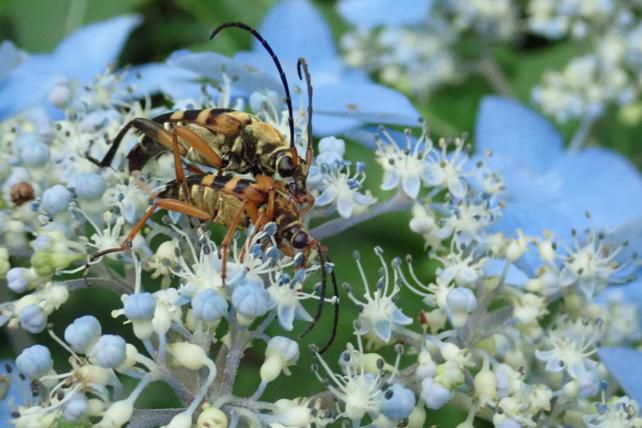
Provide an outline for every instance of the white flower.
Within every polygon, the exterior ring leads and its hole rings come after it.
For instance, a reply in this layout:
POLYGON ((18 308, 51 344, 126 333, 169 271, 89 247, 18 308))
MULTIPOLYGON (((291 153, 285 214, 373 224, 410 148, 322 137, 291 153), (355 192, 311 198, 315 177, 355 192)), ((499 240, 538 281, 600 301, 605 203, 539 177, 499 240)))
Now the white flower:
POLYGON ((351 163, 347 161, 338 162, 333 166, 322 165, 321 169, 323 176, 319 183, 320 193, 316 198, 315 204, 321 207, 336 203, 339 215, 344 218, 348 218, 352 215, 355 208, 362 209, 375 202, 375 198, 368 192, 364 194, 359 191, 365 179, 364 169, 364 165, 360 163, 356 163, 356 171, 353 175, 351 172, 351 163))
POLYGON ((554 373, 565 370, 574 379, 595 368, 597 363, 590 358, 597 350, 598 342, 602 334, 602 320, 591 321, 586 319, 579 319, 575 321, 563 320, 552 329, 548 330, 548 343, 551 349, 545 350, 535 349, 535 356, 541 361, 546 363, 546 371, 554 373))
POLYGON ((382 129, 382 133, 386 141, 385 145, 378 139, 376 153, 377 161, 383 169, 384 173, 381 188, 384 190, 390 190, 400 186, 406 196, 412 199, 416 199, 419 194, 423 174, 426 167, 426 158, 428 154, 432 149, 432 143, 427 135, 425 128, 420 138, 416 142, 411 138, 409 129, 405 134, 405 148, 400 147, 392 136, 386 131, 382 129))
POLYGON ((391 338, 396 325, 408 325, 412 323, 412 319, 406 316, 397 306, 395 302, 400 289, 398 279, 391 277, 380 248, 376 246, 375 251, 380 260, 383 274, 378 280, 374 290, 370 290, 367 277, 361 264, 359 254, 355 252, 355 262, 364 285, 364 291, 363 300, 356 298, 351 287, 347 287, 348 296, 357 306, 359 310, 357 333, 361 335, 371 333, 384 342, 389 342, 391 338))

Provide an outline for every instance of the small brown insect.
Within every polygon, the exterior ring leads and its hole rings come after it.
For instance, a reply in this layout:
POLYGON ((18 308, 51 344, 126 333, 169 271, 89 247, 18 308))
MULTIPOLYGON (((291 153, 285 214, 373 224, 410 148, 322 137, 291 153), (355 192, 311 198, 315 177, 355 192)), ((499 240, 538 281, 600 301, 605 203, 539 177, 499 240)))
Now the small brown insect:
POLYGON ((23 181, 18 183, 11 187, 10 194, 11 200, 16 206, 20 206, 25 203, 34 199, 35 195, 34 190, 31 184, 23 181))

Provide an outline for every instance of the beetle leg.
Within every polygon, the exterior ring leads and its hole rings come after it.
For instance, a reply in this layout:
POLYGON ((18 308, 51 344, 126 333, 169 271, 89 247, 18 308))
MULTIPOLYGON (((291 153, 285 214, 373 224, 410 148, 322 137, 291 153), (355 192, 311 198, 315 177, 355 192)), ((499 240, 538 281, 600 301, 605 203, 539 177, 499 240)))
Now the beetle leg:
POLYGON ((91 257, 90 262, 108 254, 125 251, 131 248, 133 239, 138 235, 144 226, 151 217, 157 208, 162 208, 171 211, 179 212, 205 221, 209 220, 211 216, 209 213, 182 201, 174 199, 157 199, 146 212, 142 218, 137 222, 119 247, 115 247, 99 251, 91 257))
POLYGON ((206 160, 208 165, 212 166, 220 170, 224 165, 224 163, 220 156, 211 148, 205 140, 189 128, 180 125, 175 127, 174 132, 179 136, 185 144, 193 149, 206 160))

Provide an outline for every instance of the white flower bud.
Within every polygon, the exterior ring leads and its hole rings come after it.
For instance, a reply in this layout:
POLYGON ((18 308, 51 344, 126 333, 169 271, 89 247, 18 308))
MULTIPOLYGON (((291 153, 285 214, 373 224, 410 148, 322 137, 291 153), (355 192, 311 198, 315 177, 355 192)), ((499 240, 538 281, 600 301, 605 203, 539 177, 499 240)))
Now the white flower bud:
POLYGON ((470 289, 462 287, 458 287, 450 290, 446 298, 451 324, 456 328, 460 328, 464 326, 468 318, 468 316, 477 306, 477 299, 470 289))
POLYGON ((523 235, 521 231, 518 231, 518 238, 511 240, 506 249, 506 257, 509 261, 514 262, 517 260, 527 251, 528 247, 529 240, 523 235))
POLYGON ((540 257, 545 263, 552 264, 554 263, 556 256, 556 250, 553 241, 549 238, 550 239, 541 240, 537 242, 537 247, 540 257))
POLYGON ((475 394, 479 401, 480 406, 493 405, 497 397, 497 393, 496 389, 497 385, 497 380, 494 372, 488 369, 482 369, 477 374, 474 379, 475 394))
POLYGON ((192 417, 190 412, 183 412, 179 413, 173 417, 169 424, 166 425, 166 428, 191 428, 192 424, 192 417))
POLYGON ((310 408, 293 400, 283 399, 279 399, 275 404, 278 410, 276 410, 272 419, 271 420, 284 426, 291 427, 307 427, 312 425, 312 417, 310 408))
POLYGON ((174 359, 175 363, 176 363, 191 370, 197 370, 207 364, 208 357, 204 350, 200 346, 186 342, 175 342, 168 345, 168 350, 174 359))
POLYGON ((433 361, 430 353, 427 350, 423 349, 420 353, 419 352, 417 369, 415 374, 419 379, 423 379, 427 377, 434 377, 436 370, 437 365, 433 361))
POLYGON ((289 371, 287 367, 296 363, 299 357, 299 348, 297 342, 282 336, 274 336, 269 342, 266 351, 266 358, 260 370, 261 378, 262 382, 270 382, 277 378, 283 370, 289 376, 289 371))
POLYGON ((209 407, 201 412, 198 418, 197 423, 197 428, 228 428, 228 419, 226 415, 219 409, 215 407, 209 407))
POLYGON ((131 419, 134 408, 132 401, 128 399, 123 400, 112 403, 110 407, 106 410, 101 421, 96 424, 94 428, 119 428, 126 424, 131 419))
POLYGON ((438 409, 445 405, 449 401, 452 396, 450 391, 442 385, 431 378, 425 378, 421 383, 421 398, 429 409, 438 409))

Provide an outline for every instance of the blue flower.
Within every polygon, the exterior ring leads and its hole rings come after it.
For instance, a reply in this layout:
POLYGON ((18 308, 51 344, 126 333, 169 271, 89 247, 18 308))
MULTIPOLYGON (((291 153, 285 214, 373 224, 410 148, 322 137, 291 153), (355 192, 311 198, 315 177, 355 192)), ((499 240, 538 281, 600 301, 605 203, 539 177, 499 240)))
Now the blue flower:
MULTIPOLYGON (((6 42, 0 45, 0 119, 5 118, 34 106, 42 105, 51 90, 55 85, 68 79, 75 79, 85 84, 104 71, 109 65, 114 63, 131 31, 141 22, 138 16, 122 16, 105 21, 91 24, 77 30, 63 40, 53 52, 48 54, 35 54, 27 56, 19 51, 12 45, 6 42)), ((52 112, 56 112, 53 106, 49 106, 52 112)))
POLYGON ((633 349, 621 348, 602 348, 598 350, 598 355, 609 371, 610 375, 614 378, 629 397, 635 400, 639 403, 642 402, 642 384, 640 380, 642 377, 642 352, 633 349))
POLYGON ((19 372, 15 364, 9 360, 0 360, 0 377, 2 380, 2 400, 0 400, 0 426, 12 426, 9 422, 14 417, 10 414, 20 406, 29 402, 32 396, 31 387, 31 383, 29 379, 19 372))
POLYGON ((561 135, 546 119, 516 102, 505 98, 494 96, 483 98, 477 119, 476 142, 478 153, 492 151, 491 165, 504 179, 506 190, 502 197, 505 204, 502 218, 493 226, 496 230, 514 236, 520 228, 526 234, 540 236, 546 228, 562 239, 569 239, 572 228, 579 230, 587 228, 615 232, 625 225, 638 223, 642 215, 642 177, 632 164, 611 150, 594 147, 576 151, 565 151, 561 135), (585 215, 590 212, 590 219, 585 215))
MULTIPOLYGON (((296 65, 299 57, 305 57, 309 65, 315 91, 314 106, 314 132, 319 135, 336 134, 357 128, 364 123, 382 123, 415 126, 419 115, 406 97, 386 87, 372 82, 364 72, 348 68, 337 54, 330 30, 320 14, 307 0, 282 0, 267 15, 258 30, 270 44, 281 61, 290 84, 299 83, 296 72, 296 65)), ((196 53, 178 52, 169 59, 169 63, 186 69, 208 78, 221 81, 223 70, 230 77, 234 78, 234 89, 246 95, 258 89, 270 89, 282 92, 280 80, 270 57, 256 41, 252 50, 238 53, 231 59, 215 53, 196 53)))
POLYGON ((412 25, 425 23, 432 7, 432 0, 397 0, 392 7, 388 0, 341 0, 338 5, 338 10, 343 17, 353 24, 363 29, 380 26, 393 26, 412 25))

